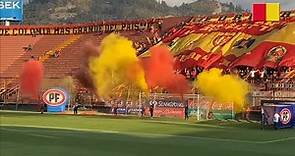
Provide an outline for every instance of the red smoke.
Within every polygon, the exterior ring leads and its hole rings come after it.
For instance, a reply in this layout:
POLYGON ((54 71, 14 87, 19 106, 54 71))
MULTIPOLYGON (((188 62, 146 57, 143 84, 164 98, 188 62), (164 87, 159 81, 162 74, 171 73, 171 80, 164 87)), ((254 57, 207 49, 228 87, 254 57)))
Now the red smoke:
POLYGON ((150 49, 151 55, 151 57, 144 61, 146 73, 145 71, 146 77, 146 78, 149 88, 160 87, 166 89, 168 92, 173 93, 182 94, 188 91, 189 87, 187 81, 183 75, 175 73, 174 68, 174 64, 173 57, 170 53, 169 49, 166 47, 162 46, 158 46, 150 49))
POLYGON ((32 60, 30 60, 24 64, 22 72, 20 78, 20 84, 21 92, 26 95, 28 95, 35 99, 38 98, 38 90, 40 89, 44 73, 44 68, 42 63, 38 61, 32 60))

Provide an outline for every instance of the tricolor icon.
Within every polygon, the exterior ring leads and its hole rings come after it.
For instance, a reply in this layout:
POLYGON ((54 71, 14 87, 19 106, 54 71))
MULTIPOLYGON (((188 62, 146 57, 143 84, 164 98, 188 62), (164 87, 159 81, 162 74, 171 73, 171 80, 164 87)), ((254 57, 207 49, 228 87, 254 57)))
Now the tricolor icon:
POLYGON ((279 21, 280 19, 280 4, 278 3, 254 3, 252 7, 253 19, 253 21, 279 21))

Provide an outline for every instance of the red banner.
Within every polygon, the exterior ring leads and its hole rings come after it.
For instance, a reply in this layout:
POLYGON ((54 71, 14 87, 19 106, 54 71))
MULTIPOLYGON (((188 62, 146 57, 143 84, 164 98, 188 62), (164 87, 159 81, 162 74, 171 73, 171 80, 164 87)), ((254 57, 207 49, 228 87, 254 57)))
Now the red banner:
POLYGON ((197 66, 202 67, 206 69, 210 68, 212 65, 221 59, 222 59, 222 54, 220 53, 207 53, 199 47, 192 51, 188 51, 178 56, 175 62, 177 68, 178 67, 183 69, 184 68, 191 68, 197 66))
POLYGON ((234 63, 233 67, 240 66, 248 66, 258 68, 265 67, 269 67, 273 68, 279 66, 277 65, 284 66, 295 66, 295 56, 294 52, 295 48, 295 45, 285 43, 277 42, 273 42, 267 41, 269 42, 264 42, 259 45, 255 48, 249 53, 244 55, 239 60, 234 63))
POLYGON ((184 108, 180 108, 166 107, 156 107, 154 110, 154 116, 159 117, 171 117, 184 118, 184 108))

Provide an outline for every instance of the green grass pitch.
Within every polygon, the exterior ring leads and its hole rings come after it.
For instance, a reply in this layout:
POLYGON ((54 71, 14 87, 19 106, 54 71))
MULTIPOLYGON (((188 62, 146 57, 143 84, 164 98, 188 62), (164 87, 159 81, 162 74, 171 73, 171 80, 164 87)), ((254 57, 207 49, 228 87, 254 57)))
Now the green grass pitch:
POLYGON ((270 129, 266 130, 261 130, 258 123, 235 122, 225 121, 215 121, 199 122, 192 120, 186 121, 175 119, 143 119, 135 117, 88 116, 56 115, 29 113, 22 113, 0 112, 1 117, 0 124, 0 155, 3 156, 103 156, 183 156, 187 155, 204 156, 294 156, 295 134, 295 129, 288 129, 275 131, 270 129))

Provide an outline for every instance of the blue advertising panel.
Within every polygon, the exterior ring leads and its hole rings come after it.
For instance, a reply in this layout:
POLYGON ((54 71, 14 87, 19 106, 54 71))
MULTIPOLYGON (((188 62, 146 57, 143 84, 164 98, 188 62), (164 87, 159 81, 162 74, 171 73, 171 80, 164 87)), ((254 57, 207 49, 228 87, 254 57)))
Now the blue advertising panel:
POLYGON ((118 109, 116 110, 118 114, 127 114, 128 111, 127 108, 123 107, 118 107, 120 108, 116 108, 118 109))
POLYGON ((66 102, 65 104, 57 106, 52 106, 48 105, 47 108, 47 112, 65 112, 66 108, 66 104, 67 106, 66 102))
POLYGON ((43 100, 47 105, 47 112, 64 112, 68 103, 69 95, 64 90, 60 89, 48 89, 43 95, 43 100))
MULTIPOLYGON (((120 114, 134 114, 134 115, 138 114, 142 112, 142 108, 129 108, 123 107, 119 107, 115 110, 118 111, 115 113, 120 114)), ((114 109, 113 111, 115 111, 114 109)))
POLYGON ((0 0, 0 21, 23 21, 23 0, 0 0))

